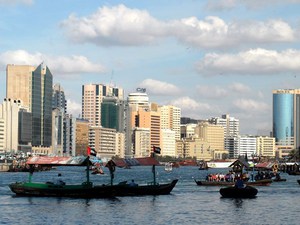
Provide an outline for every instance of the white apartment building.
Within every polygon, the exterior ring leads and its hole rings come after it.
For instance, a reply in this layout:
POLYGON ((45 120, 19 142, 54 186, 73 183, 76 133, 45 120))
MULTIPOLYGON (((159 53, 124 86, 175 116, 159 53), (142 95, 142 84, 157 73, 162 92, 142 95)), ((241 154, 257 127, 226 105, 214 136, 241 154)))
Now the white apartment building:
POLYGON ((161 132, 161 155, 164 156, 170 156, 174 157, 177 156, 176 153, 176 139, 175 141, 176 132, 170 129, 162 129, 161 132))

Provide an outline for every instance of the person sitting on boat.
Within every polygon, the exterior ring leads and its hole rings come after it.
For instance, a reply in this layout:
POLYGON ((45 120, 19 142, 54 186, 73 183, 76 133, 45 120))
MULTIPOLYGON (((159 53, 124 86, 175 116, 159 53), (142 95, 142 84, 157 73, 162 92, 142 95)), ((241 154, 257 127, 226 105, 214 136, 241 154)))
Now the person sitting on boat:
POLYGON ((62 176, 59 172, 58 177, 59 177, 57 181, 56 182, 57 185, 65 185, 65 183, 60 177, 62 176))
POLYGON ((130 185, 129 183, 129 186, 135 187, 133 186, 138 186, 134 181, 132 178, 130 185))
POLYGON ((244 187, 244 183, 240 176, 238 176, 236 182, 235 183, 235 187, 239 188, 243 188, 244 187))

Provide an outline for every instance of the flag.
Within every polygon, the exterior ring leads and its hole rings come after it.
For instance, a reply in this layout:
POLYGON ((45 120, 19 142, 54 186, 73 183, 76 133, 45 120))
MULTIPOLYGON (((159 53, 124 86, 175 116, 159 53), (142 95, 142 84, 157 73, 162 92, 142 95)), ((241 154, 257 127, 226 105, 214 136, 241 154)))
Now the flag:
POLYGON ((89 156, 91 153, 91 149, 88 145, 87 147, 87 155, 89 156))
POLYGON ((87 149, 87 155, 90 156, 88 155, 96 156, 97 154, 97 152, 95 151, 96 150, 88 146, 87 149))
POLYGON ((159 154, 161 153, 161 148, 159 147, 153 146, 153 152, 159 154))

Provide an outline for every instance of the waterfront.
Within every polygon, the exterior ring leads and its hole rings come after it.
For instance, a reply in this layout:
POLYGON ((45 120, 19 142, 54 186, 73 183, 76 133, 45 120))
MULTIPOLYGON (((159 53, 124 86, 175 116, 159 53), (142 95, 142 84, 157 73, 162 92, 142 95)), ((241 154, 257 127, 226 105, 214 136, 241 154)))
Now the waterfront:
MULTIPOLYGON (((0 210, 1 224, 119 224, 218 224, 298 224, 300 219, 299 210, 300 212, 299 199, 300 186, 296 181, 300 176, 290 176, 282 173, 282 178, 287 178, 287 182, 274 182, 268 187, 257 187, 259 192, 255 199, 225 199, 220 197, 219 187, 207 187, 197 186, 193 179, 204 178, 209 173, 223 171, 219 169, 213 169, 206 171, 199 171, 197 167, 186 167, 174 168, 172 172, 165 172, 163 167, 157 167, 157 178, 160 183, 169 181, 174 178, 179 178, 179 182, 170 195, 163 196, 121 197, 110 199, 88 199, 21 197, 15 197, 7 185, 12 182, 28 180, 28 173, 0 173, 0 210)), ((55 170, 35 173, 32 181, 50 181, 56 178, 57 173, 62 173, 64 180, 68 183, 74 183, 81 182, 85 177, 84 168, 59 167, 55 170)), ((151 167, 132 167, 132 169, 116 169, 115 183, 125 180, 135 179, 137 183, 152 181, 151 167)), ((107 168, 105 168, 105 175, 90 176, 95 183, 109 183, 109 177, 107 168)))

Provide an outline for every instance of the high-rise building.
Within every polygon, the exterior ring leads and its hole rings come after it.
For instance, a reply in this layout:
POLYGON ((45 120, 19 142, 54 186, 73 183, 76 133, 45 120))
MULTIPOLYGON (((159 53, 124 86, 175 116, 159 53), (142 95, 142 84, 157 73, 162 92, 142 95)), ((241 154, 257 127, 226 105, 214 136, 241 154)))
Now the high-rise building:
POLYGON ((88 120, 90 125, 93 126, 101 126, 101 107, 104 95, 105 96, 112 96, 117 98, 118 99, 123 100, 124 96, 123 89, 115 87, 103 85, 104 84, 87 84, 82 86, 82 118, 88 120))
POLYGON ((124 101, 112 96, 108 96, 110 97, 103 97, 102 103, 101 106, 101 126, 107 128, 111 128, 116 129, 117 132, 124 132, 125 127, 124 114, 124 109, 125 105, 124 101))
POLYGON ((161 150, 162 148, 161 155, 164 156, 170 156, 175 157, 177 156, 176 149, 176 139, 175 137, 176 133, 174 130, 168 129, 161 129, 161 150))
POLYGON ((180 127, 181 109, 179 108, 171 105, 167 105, 165 106, 160 106, 159 108, 161 115, 161 129, 170 129, 175 132, 175 140, 180 140, 180 127))
POLYGON ((65 98, 65 94, 63 89, 60 84, 54 84, 53 88, 52 99, 52 108, 55 109, 57 108, 61 110, 66 114, 67 112, 67 103, 65 98))
POLYGON ((26 110, 22 106, 21 100, 14 100, 5 98, 2 104, 0 104, 0 117, 3 121, 3 126, 0 126, 3 131, 3 136, 0 138, 3 142, 3 146, 0 146, 1 147, 0 151, 16 153, 18 151, 31 152, 31 123, 30 125, 31 119, 31 113, 26 112, 26 110), (25 118, 28 121, 24 121, 25 118))
POLYGON ((239 119, 237 119, 233 117, 230 117, 227 113, 226 115, 222 115, 222 117, 215 117, 208 120, 210 123, 223 126, 224 128, 224 145, 225 149, 229 151, 229 157, 234 157, 234 144, 232 140, 239 135, 239 119))
POLYGON ((210 124, 207 122, 200 122, 195 128, 195 134, 200 138, 208 142, 210 150, 215 152, 216 151, 223 151, 224 149, 224 127, 221 125, 210 124))
POLYGON ((81 119, 77 118, 79 119, 76 119, 76 151, 75 155, 87 155, 87 147, 89 144, 89 127, 88 120, 81 119))
POLYGON ((11 99, 19 99, 23 102, 23 106, 28 108, 32 115, 32 146, 41 147, 51 147, 52 137, 52 87, 53 77, 48 67, 41 64, 38 67, 17 65, 7 65, 6 76, 6 98, 11 99))
POLYGON ((257 146, 257 138, 253 136, 243 135, 238 135, 238 136, 233 138, 234 140, 234 158, 238 158, 240 156, 247 156, 256 155, 257 151, 256 144, 257 146))
POLYGON ((275 157, 275 139, 274 137, 260 136, 258 137, 256 142, 257 146, 256 154, 260 156, 271 157, 275 157))
POLYGON ((298 149, 300 146, 300 89, 281 89, 277 90, 273 90, 273 137, 275 137, 276 145, 285 146, 293 146, 298 149))

